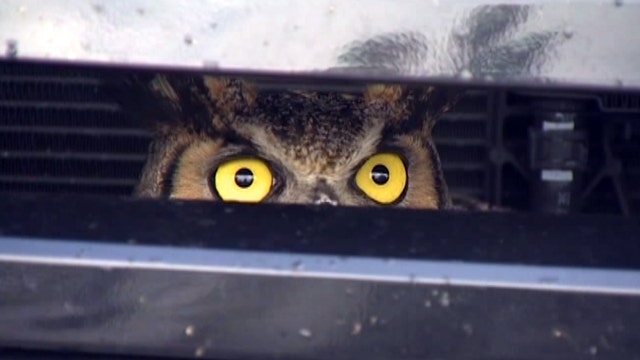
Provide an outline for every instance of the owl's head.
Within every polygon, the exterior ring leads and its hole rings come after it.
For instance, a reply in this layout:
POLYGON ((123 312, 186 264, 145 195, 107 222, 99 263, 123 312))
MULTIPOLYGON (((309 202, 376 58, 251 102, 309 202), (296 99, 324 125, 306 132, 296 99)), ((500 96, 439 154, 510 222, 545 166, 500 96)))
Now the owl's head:
POLYGON ((431 132, 434 121, 451 105, 451 98, 430 88, 413 88, 389 85, 375 85, 364 87, 359 91, 344 93, 316 91, 275 90, 252 83, 233 79, 206 77, 176 80, 157 76, 151 83, 151 88, 164 103, 159 117, 163 117, 137 190, 139 196, 255 203, 280 203, 354 205, 358 206, 375 205, 433 209, 447 207, 449 202, 438 155, 432 141, 431 132))

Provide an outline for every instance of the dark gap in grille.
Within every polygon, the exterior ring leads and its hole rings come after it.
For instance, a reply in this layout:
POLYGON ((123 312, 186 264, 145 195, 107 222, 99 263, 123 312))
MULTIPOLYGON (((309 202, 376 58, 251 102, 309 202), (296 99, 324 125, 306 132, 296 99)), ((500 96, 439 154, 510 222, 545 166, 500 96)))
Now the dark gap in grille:
POLYGON ((529 207, 529 187, 528 180, 511 164, 503 165, 502 174, 502 181, 503 189, 501 203, 507 207, 521 209, 525 209, 529 207))
POLYGON ((602 108, 606 110, 623 111, 640 111, 640 96, 632 94, 609 93, 605 93, 600 96, 600 104, 602 108))
POLYGON ((50 153, 59 152, 102 153, 106 154, 115 153, 133 153, 137 154, 146 153, 149 137, 132 132, 115 132, 110 128, 103 132, 98 129, 77 129, 26 127, 19 128, 0 127, 0 153, 15 151, 25 151, 50 153), (71 133, 76 131, 79 133, 71 133))
POLYGON ((0 82, 4 83, 0 91, 0 98, 3 104, 10 104, 14 101, 24 104, 31 105, 30 102, 41 102, 44 96, 48 102, 101 102, 103 96, 100 92, 100 83, 96 81, 89 83, 77 81, 65 82, 63 78, 40 79, 36 77, 20 77, 0 76, 0 82))
POLYGON ((145 160, 150 138, 149 133, 120 110, 119 104, 109 98, 104 73, 78 68, 67 68, 14 63, 7 63, 0 67, 0 191, 49 192, 75 192, 91 194, 126 195, 130 194, 145 160))
POLYGON ((37 179, 30 177, 6 176, 0 174, 0 187, 2 191, 11 192, 57 193, 99 194, 120 196, 125 195, 129 195, 133 186, 135 186, 136 181, 131 179, 97 179, 75 178, 51 178, 41 177, 37 179))
POLYGON ((10 106, 0 106, 0 126, 32 126, 47 127, 110 128, 125 128, 132 127, 131 120, 115 109, 113 110, 96 108, 92 109, 54 108, 43 108, 23 106, 22 107, 10 106))
POLYGON ((448 172, 447 173, 447 184, 454 190, 459 187, 462 188, 476 189, 480 189, 484 183, 485 179, 484 173, 475 171, 457 170, 453 170, 448 172))
POLYGON ((478 117, 470 121, 460 121, 452 120, 449 118, 443 118, 434 129, 434 135, 437 140, 458 140, 462 139, 467 140, 478 140, 484 142, 486 141, 486 121, 488 121, 487 117, 478 117))
MULTIPOLYGON (((124 112, 109 95, 118 89, 103 72, 85 68, 69 68, 5 62, 0 68, 0 191, 57 192, 77 192, 90 194, 129 195, 144 163, 151 136, 140 123, 124 112)), ((529 164, 529 129, 533 123, 532 102, 537 95, 498 89, 469 91, 460 103, 442 118, 434 129, 434 140, 442 159, 443 167, 451 191, 475 196, 481 199, 525 210, 530 202, 530 180, 526 174, 529 164)), ((596 178, 603 168, 611 168, 612 161, 619 165, 620 172, 606 175, 585 198, 583 211, 620 213, 621 207, 614 183, 620 185, 631 211, 639 211, 640 200, 640 95, 609 92, 578 97, 588 103, 590 136, 589 167, 585 173, 586 183, 596 178), (607 145, 612 156, 606 157, 603 150, 607 145), (610 135, 603 141, 605 127, 610 135)), ((548 93, 545 97, 562 97, 566 94, 548 93)))
POLYGON ((79 67, 66 67, 43 65, 37 65, 28 63, 12 62, 3 62, 0 68, 0 75, 23 76, 34 76, 42 78, 47 78, 58 77, 63 78, 65 82, 69 79, 86 78, 96 79, 97 75, 96 71, 79 67))
POLYGON ((445 119, 451 114, 470 114, 485 115, 485 116, 489 114, 488 101, 489 95, 486 91, 478 90, 472 90, 465 93, 464 99, 456 105, 454 109, 444 117, 445 119))
POLYGON ((433 130, 434 141, 441 159, 443 171, 450 191, 460 194, 473 197, 483 201, 487 200, 486 192, 487 182, 487 150, 488 146, 487 127, 489 120, 489 94, 485 91, 469 91, 461 101, 449 112, 445 113, 433 130))
POLYGON ((27 159, 15 157, 0 159, 0 173, 16 175, 16 176, 71 177, 80 176, 78 177, 103 178, 134 178, 138 175, 139 169, 142 164, 142 161, 104 161, 99 158, 83 159, 38 158, 31 158, 27 159))
POLYGON ((478 166, 482 167, 485 165, 486 157, 486 147, 474 145, 462 146, 455 146, 444 144, 442 145, 438 145, 438 149, 442 154, 446 154, 446 161, 443 165, 444 169, 454 164, 464 164, 473 165, 473 169, 478 166))

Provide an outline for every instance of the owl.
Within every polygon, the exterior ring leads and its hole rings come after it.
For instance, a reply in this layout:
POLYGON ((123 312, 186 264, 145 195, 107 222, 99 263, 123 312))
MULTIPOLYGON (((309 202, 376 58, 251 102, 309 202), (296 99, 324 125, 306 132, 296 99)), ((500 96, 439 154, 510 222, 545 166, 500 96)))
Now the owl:
POLYGON ((297 89, 293 86, 285 89, 275 87, 265 81, 204 76, 158 76, 144 83, 150 97, 136 102, 138 109, 156 124, 148 159, 135 192, 140 197, 251 203, 317 204, 353 206, 383 206, 430 209, 447 209, 451 204, 440 162, 432 137, 432 129, 440 115, 451 107, 455 100, 455 94, 431 87, 387 85, 359 86, 342 91, 297 89))

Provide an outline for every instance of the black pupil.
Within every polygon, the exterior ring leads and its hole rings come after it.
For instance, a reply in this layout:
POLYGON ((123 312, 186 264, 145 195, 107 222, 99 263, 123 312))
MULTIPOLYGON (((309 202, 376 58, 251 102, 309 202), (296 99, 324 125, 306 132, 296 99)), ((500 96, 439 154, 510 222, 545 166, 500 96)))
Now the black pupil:
POLYGON ((239 187, 244 188, 251 186, 254 180, 254 176, 251 170, 250 170, 246 168, 241 168, 236 172, 235 177, 235 182, 239 187))
POLYGON ((371 175, 372 179, 376 184, 381 185, 382 185, 388 182, 389 178, 389 171, 386 166, 382 165, 376 165, 372 170, 371 175))

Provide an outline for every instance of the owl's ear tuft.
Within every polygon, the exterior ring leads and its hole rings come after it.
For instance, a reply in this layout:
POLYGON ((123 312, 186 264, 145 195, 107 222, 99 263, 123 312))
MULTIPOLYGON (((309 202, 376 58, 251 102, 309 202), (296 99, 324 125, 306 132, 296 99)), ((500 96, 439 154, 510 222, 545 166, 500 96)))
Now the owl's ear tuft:
POLYGON ((217 109, 223 113, 234 113, 243 112, 254 107, 256 103, 257 93, 253 86, 242 80, 219 77, 205 76, 203 79, 204 85, 208 90, 210 99, 215 105, 217 109))
POLYGON ((369 85, 366 90, 364 94, 365 101, 369 104, 376 102, 381 102, 389 104, 397 104, 403 97, 404 92, 404 88, 398 85, 390 85, 376 84, 374 85, 369 85))
POLYGON ((210 125, 212 106, 201 78, 182 75, 160 75, 152 73, 134 73, 115 76, 111 79, 118 85, 113 87, 113 97, 131 120, 138 123, 152 131, 161 133, 166 129, 183 128, 198 131, 206 130, 210 125))
POLYGON ((176 107, 180 107, 180 99, 176 91, 170 83, 168 78, 164 76, 156 76, 149 81, 149 87, 153 93, 162 98, 163 98, 171 103, 176 107))
POLYGON ((458 101, 462 97, 462 92, 457 89, 430 86, 422 90, 420 95, 418 97, 417 107, 415 110, 419 116, 423 117, 423 131, 427 134, 431 134, 434 125, 435 125, 445 112, 449 111, 458 101))

